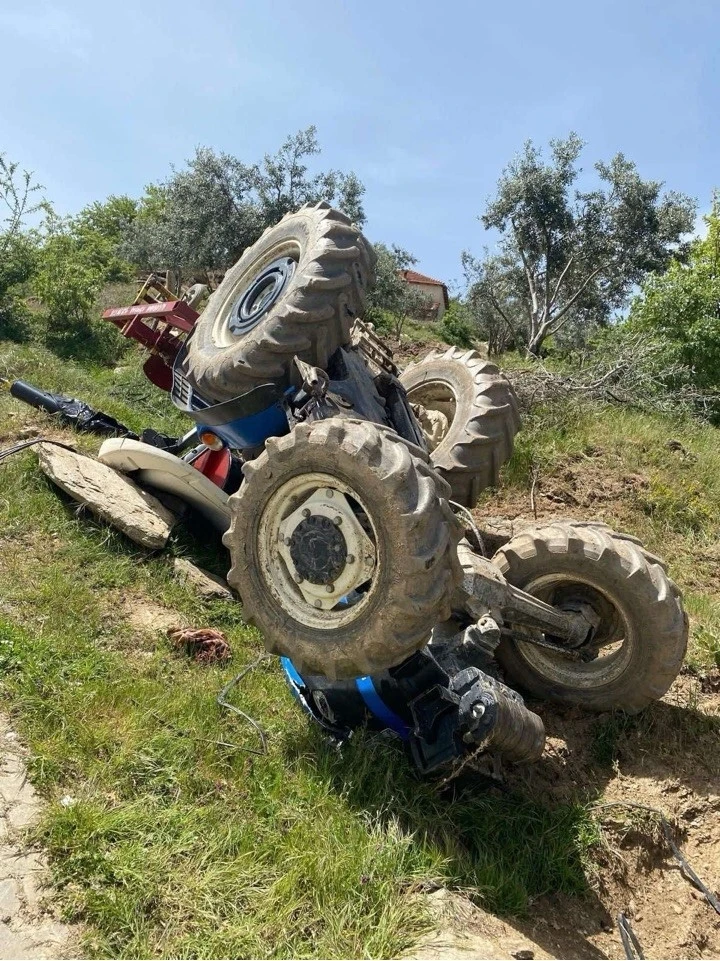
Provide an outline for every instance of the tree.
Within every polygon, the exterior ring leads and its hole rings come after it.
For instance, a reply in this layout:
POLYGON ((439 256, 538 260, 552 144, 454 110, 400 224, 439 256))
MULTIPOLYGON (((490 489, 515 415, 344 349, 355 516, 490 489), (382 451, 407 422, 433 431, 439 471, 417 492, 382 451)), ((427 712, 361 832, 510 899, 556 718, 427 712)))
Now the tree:
POLYGON ((545 340, 571 323, 584 330, 607 324, 614 312, 624 307, 633 289, 651 273, 663 270, 674 255, 683 256, 683 238, 692 228, 695 205, 690 198, 672 191, 663 194, 661 182, 641 179, 634 164, 619 153, 608 163, 595 163, 599 185, 588 191, 577 189, 578 159, 584 144, 573 132, 565 139, 550 142, 551 158, 547 163, 532 142, 503 170, 495 198, 489 202, 481 219, 486 229, 500 232, 499 253, 478 261, 466 252, 462 259, 476 299, 480 299, 512 340, 521 336, 529 352, 537 356, 545 340))
POLYGON ((365 220, 362 205, 363 186, 355 175, 332 170, 311 175, 305 160, 320 153, 315 127, 311 126, 288 138, 274 155, 266 155, 260 163, 248 164, 226 153, 218 153, 209 148, 199 148, 184 170, 174 170, 168 181, 147 187, 123 247, 123 254, 133 262, 152 269, 170 268, 180 271, 224 270, 234 264, 245 249, 256 241, 265 228, 274 224, 285 214, 308 202, 328 201, 339 207, 359 224, 365 220))
POLYGON ((76 229, 81 232, 87 232, 111 242, 119 244, 127 234, 138 214, 138 201, 126 195, 111 195, 104 201, 93 202, 82 209, 75 218, 76 229))
POLYGON ((35 268, 37 248, 37 235, 27 229, 27 219, 47 207, 45 202, 37 199, 41 187, 33 181, 32 174, 27 171, 21 171, 18 164, 7 160, 4 154, 0 154, 0 334, 7 337, 22 337, 27 310, 17 292, 30 278, 35 268))
POLYGON ((452 298, 447 309, 437 326, 438 332, 444 341, 451 345, 463 348, 473 348, 478 332, 471 310, 468 305, 457 298, 452 298))
POLYGON ((716 196, 713 200, 711 213, 705 218, 708 229, 707 237, 693 241, 686 263, 673 261, 665 274, 648 277, 641 292, 633 301, 627 326, 631 330, 661 337, 675 353, 676 360, 691 370, 694 386, 700 391, 720 388, 720 198, 716 196))
POLYGON ((115 256, 113 242, 101 230, 93 229, 81 218, 60 218, 50 213, 45 223, 45 237, 37 259, 37 267, 32 286, 46 311, 46 343, 54 349, 75 355, 82 354, 102 363, 113 363, 125 345, 114 327, 100 320, 96 306, 99 293, 107 281, 127 278, 130 266, 115 256))
POLYGON ((381 243, 376 243, 374 247, 377 257, 375 285, 368 295, 365 317, 377 326, 390 331, 399 339, 408 317, 419 316, 427 309, 429 299, 405 280, 402 274, 417 263, 417 259, 406 250, 394 244, 390 247, 381 243))

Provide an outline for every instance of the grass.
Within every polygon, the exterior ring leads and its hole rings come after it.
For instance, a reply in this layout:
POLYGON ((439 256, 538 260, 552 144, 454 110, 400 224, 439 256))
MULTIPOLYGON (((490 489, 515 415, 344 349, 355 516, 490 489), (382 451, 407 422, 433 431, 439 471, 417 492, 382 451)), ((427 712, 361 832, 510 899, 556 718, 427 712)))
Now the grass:
MULTIPOLYGON (((410 947, 429 923, 419 893, 431 883, 462 887, 491 910, 522 915, 531 900, 554 890, 582 895, 586 888, 586 867, 598 835, 581 802, 547 807, 526 795, 502 795, 472 778, 444 791, 417 780, 396 743, 362 734, 338 752, 299 713, 273 660, 267 661, 245 680, 235 698, 268 730, 269 754, 259 757, 244 749, 257 746, 250 729, 237 717, 218 708, 215 698, 222 685, 262 648, 257 634, 243 623, 240 604, 206 603, 174 580, 167 556, 146 554, 109 529, 78 513, 38 472, 35 455, 25 451, 0 466, 0 691, 2 702, 31 751, 30 777, 49 803, 36 837, 48 850, 66 917, 84 922, 87 955, 102 957, 390 957, 410 947), (144 603, 197 626, 210 625, 225 630, 235 655, 228 668, 201 666, 174 651, 163 633, 140 625, 134 613, 144 603)), ((2 346, 0 372, 89 400, 138 430, 149 424, 171 433, 185 426, 162 396, 144 382, 132 352, 118 372, 62 360, 38 345, 2 346)), ((6 446, 22 426, 56 427, 43 416, 0 394, 0 436, 6 446)), ((173 541, 167 554, 183 554, 223 571, 222 547, 184 534, 173 541)), ((95 451, 98 440, 76 434, 81 449, 95 451)))

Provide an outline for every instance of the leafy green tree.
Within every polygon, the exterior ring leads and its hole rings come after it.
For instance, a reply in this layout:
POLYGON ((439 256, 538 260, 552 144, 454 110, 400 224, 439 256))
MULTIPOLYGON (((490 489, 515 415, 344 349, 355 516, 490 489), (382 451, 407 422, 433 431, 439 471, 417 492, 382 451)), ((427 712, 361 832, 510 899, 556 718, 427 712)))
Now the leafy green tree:
POLYGON ((231 266, 248 246, 255 242, 266 227, 273 225, 285 214, 308 202, 327 201, 336 205, 358 223, 365 221, 362 206, 363 186, 355 175, 332 170, 316 174, 310 174, 307 161, 320 153, 315 127, 311 126, 288 138, 274 155, 266 155, 261 162, 248 164, 226 153, 219 153, 209 148, 198 148, 185 169, 174 171, 166 182, 148 186, 123 246, 123 253, 130 261, 151 269, 171 268, 178 271, 224 270, 231 266))
POLYGON ((478 335, 478 331, 474 321, 472 313, 468 305, 454 297, 437 326, 438 332, 444 341, 451 345, 463 348, 472 348, 478 335))
POLYGON ((598 185, 588 190, 578 189, 579 157, 584 144, 574 132, 565 139, 551 141, 549 162, 531 142, 505 169, 499 181, 496 196, 489 202, 481 219, 486 229, 499 232, 499 252, 479 260, 466 252, 462 260, 474 294, 496 318, 511 341, 521 337, 529 352, 537 355, 547 337, 558 334, 568 323, 585 330, 608 323, 614 312, 624 307, 634 288, 651 273, 664 270, 674 255, 683 255, 683 238, 692 228, 695 205, 691 199, 674 191, 663 193, 661 182, 641 179, 634 164, 618 153, 609 163, 595 163, 598 185))
POLYGON ((4 154, 0 154, 0 335, 9 338, 23 338, 27 332, 28 312, 21 296, 22 289, 32 275, 36 265, 37 253, 37 233, 27 229, 27 219, 46 207, 45 202, 38 199, 41 188, 27 171, 21 171, 18 164, 7 160, 4 154))
POLYGON ((74 219, 75 229, 81 233, 86 233, 99 237, 116 244, 120 243, 128 233, 138 214, 138 201, 126 195, 110 195, 105 201, 94 202, 84 207, 74 219))
POLYGON ((38 257, 37 271, 33 281, 34 290, 46 311, 46 343, 54 349, 63 352, 83 355, 105 363, 113 363, 123 348, 122 339, 112 327, 97 316, 96 305, 98 295, 106 282, 118 279, 118 269, 129 267, 113 255, 111 242, 100 233, 78 225, 74 219, 62 219, 51 215, 46 222, 46 236, 38 257))
POLYGON ((708 230, 706 237, 693 242, 686 262, 673 261, 664 274, 649 277, 632 303, 628 325, 631 330, 661 337, 675 353, 676 360, 691 370, 695 387, 700 391, 720 388, 720 198, 715 196, 711 213, 705 218, 708 230))
POLYGON ((389 246, 377 242, 374 246, 377 257, 375 286, 368 295, 365 317, 380 329, 391 333, 399 338, 409 317, 419 317, 427 308, 429 301, 427 297, 404 280, 403 273, 417 263, 416 258, 406 250, 396 245, 389 246))

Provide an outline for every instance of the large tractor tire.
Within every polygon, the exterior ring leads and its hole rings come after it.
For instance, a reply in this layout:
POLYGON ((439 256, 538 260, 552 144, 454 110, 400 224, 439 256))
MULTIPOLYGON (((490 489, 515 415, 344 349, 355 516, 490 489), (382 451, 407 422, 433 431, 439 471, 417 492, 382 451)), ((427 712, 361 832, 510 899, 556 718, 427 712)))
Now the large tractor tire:
POLYGON ((334 418, 297 426, 288 436, 268 440, 264 453, 244 466, 245 482, 231 499, 232 523, 224 541, 231 554, 229 581, 240 595, 247 618, 261 630, 269 652, 289 656, 299 670, 336 679, 371 674, 393 666, 427 643, 432 627, 449 616, 452 596, 462 577, 456 551, 462 529, 447 502, 448 489, 419 448, 407 444, 391 430, 365 421, 334 418))
POLYGON ((481 490, 498 485, 500 467, 512 456, 515 435, 520 427, 517 398, 509 382, 495 365, 486 361, 475 351, 452 347, 444 352, 434 351, 424 359, 407 367, 400 378, 426 435, 431 452, 431 461, 451 487, 453 500, 469 508, 474 508, 481 490))
POLYGON ((598 622, 588 660, 574 660, 545 648, 513 638, 502 641, 496 653, 510 680, 534 696, 597 711, 617 709, 633 714, 664 695, 679 673, 687 647, 688 623, 678 588, 669 578, 661 560, 647 552, 635 538, 614 532, 604 524, 558 521, 517 534, 492 559, 510 583, 551 604, 576 610, 578 604, 587 605, 598 622))
POLYGON ((262 384, 291 378, 293 356, 324 369, 333 351, 349 342, 352 323, 363 311, 367 293, 374 283, 375 254, 370 244, 345 215, 322 202, 286 215, 276 226, 267 229, 254 245, 247 249, 210 298, 188 343, 184 374, 206 399, 219 402, 235 397, 262 384))

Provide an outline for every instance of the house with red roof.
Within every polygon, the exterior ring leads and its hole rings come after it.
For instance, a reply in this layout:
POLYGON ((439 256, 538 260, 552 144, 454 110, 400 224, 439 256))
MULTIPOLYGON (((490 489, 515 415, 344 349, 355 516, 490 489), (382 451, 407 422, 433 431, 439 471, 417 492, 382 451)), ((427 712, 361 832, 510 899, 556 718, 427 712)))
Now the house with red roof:
POLYGON ((404 270, 399 272, 404 280, 427 298, 428 306, 421 319, 439 321, 450 304, 447 286, 442 282, 412 270, 404 270))

